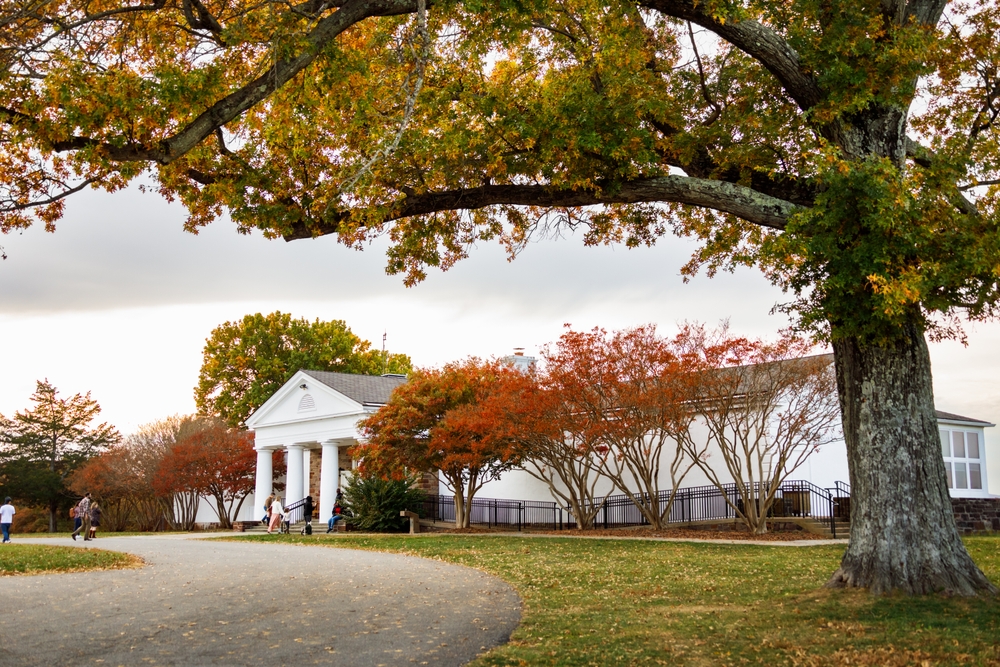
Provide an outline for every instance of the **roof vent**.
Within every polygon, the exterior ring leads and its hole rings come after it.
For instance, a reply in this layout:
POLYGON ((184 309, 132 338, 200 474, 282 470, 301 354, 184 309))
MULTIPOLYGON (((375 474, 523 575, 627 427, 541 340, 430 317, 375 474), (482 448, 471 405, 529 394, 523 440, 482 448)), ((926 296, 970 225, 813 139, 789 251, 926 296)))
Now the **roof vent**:
POLYGON ((304 394, 300 400, 298 408, 299 412, 311 411, 316 409, 315 400, 311 394, 304 394))
POLYGON ((385 373, 387 374, 382 374, 381 378, 382 377, 391 378, 399 378, 404 379, 407 377, 405 374, 393 373, 385 373))

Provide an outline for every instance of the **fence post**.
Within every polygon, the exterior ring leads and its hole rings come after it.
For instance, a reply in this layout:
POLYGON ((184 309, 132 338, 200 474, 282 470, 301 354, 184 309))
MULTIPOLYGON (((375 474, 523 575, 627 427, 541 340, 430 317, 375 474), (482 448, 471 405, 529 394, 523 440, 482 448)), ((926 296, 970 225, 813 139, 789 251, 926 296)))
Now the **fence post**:
POLYGON ((832 538, 837 539, 836 530, 836 521, 834 509, 834 502, 833 495, 829 493, 828 497, 830 520, 832 538))
POLYGON ((602 507, 604 528, 607 529, 608 527, 607 504, 607 498, 605 498, 602 507))
POLYGON ((520 532, 522 528, 523 503, 519 502, 518 505, 518 531, 520 532))

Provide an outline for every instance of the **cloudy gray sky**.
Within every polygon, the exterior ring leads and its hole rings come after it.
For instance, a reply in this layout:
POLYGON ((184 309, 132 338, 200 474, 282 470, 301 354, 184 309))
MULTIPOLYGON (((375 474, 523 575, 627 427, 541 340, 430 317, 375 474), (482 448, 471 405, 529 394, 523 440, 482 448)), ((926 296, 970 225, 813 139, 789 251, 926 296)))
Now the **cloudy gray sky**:
MULTIPOLYGON (((435 365, 469 355, 489 356, 508 353, 516 345, 532 350, 559 337, 564 322, 579 328, 614 328, 653 322, 668 334, 683 319, 715 323, 727 317, 736 332, 756 336, 772 335, 787 322, 768 311, 785 297, 752 269, 683 283, 678 272, 694 246, 669 236, 652 249, 586 248, 575 238, 533 243, 511 264, 498 247, 486 244, 448 273, 433 272, 425 283, 407 290, 399 277, 385 275, 384 243, 359 252, 339 246, 333 237, 287 243, 237 234, 232 223, 218 222, 196 236, 183 232, 184 208, 133 188, 116 194, 82 193, 69 203, 67 215, 53 235, 38 228, 0 238, 9 258, 0 264, 0 414, 25 408, 36 379, 47 378, 65 393, 91 390, 103 407, 105 417, 127 432, 140 424, 169 414, 190 412, 203 342, 214 326, 251 312, 281 310, 300 316, 345 320, 354 331, 378 345, 385 330, 390 350, 409 353, 419 365, 435 365)), ((969 347, 950 342, 932 345, 937 403, 943 409, 1000 423, 1000 324, 971 327, 969 347)), ((1000 436, 989 434, 993 452, 993 487, 1000 481, 1000 436)))

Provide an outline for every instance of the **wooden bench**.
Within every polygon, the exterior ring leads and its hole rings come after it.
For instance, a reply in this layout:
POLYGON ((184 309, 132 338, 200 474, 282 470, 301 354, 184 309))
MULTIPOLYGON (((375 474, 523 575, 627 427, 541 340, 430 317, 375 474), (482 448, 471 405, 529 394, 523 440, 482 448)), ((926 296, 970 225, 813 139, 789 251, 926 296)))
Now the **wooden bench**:
POLYGON ((420 526, 419 517, 415 512, 404 510, 400 512, 400 516, 409 518, 410 522, 410 534, 418 534, 420 530, 420 526))

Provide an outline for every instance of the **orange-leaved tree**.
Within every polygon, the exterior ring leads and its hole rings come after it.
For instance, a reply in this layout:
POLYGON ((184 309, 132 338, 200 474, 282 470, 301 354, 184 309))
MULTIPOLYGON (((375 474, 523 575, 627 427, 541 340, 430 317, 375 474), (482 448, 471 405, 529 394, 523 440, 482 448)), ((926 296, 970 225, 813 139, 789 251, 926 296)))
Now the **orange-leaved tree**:
POLYGON ((677 490, 703 450, 691 439, 690 427, 696 416, 689 406, 696 385, 695 358, 685 353, 675 341, 659 336, 652 324, 610 333, 598 328, 588 332, 567 331, 554 346, 544 352, 548 381, 557 388, 566 404, 566 417, 587 434, 586 441, 597 470, 630 499, 651 526, 659 528, 668 520, 677 490))
POLYGON ((125 530, 132 521, 135 513, 135 495, 140 492, 141 481, 134 457, 126 446, 119 444, 90 459, 72 474, 68 481, 68 488, 73 492, 80 495, 90 492, 95 500, 99 502, 103 510, 102 520, 104 529, 113 532, 125 530))
POLYGON ((221 422, 211 422, 173 445, 162 461, 157 475, 156 488, 162 494, 185 492, 213 498, 214 508, 222 528, 230 528, 245 499, 254 490, 256 469, 256 452, 254 448, 252 433, 229 428, 221 422))
POLYGON ((367 442, 354 448, 354 455, 362 459, 362 467, 398 477, 404 471, 435 471, 454 495, 456 528, 470 525, 473 498, 482 486, 517 464, 518 458, 510 422, 502 418, 502 405, 486 400, 505 383, 518 381, 517 372, 499 362, 470 359, 462 362, 449 364, 438 370, 419 370, 412 375, 407 383, 394 391, 388 403, 360 424, 367 442))
POLYGON ((579 529, 591 528, 603 502, 614 488, 600 472, 601 463, 609 451, 600 438, 603 431, 604 414, 581 409, 578 398, 585 388, 579 376, 567 371, 567 366, 553 363, 554 356, 547 352, 542 355, 549 363, 543 372, 536 369, 512 377, 494 390, 486 400, 487 406, 497 419, 505 421, 523 470, 547 485, 551 494, 574 518, 574 524, 579 529))
POLYGON ((162 461, 176 443, 205 426, 204 421, 194 418, 176 415, 142 425, 120 444, 93 458, 72 477, 70 488, 77 493, 93 492, 101 501, 105 511, 104 518, 109 530, 120 530, 131 524, 140 531, 162 530, 166 528, 191 528, 194 523, 199 501, 197 492, 179 488, 168 492, 166 484, 171 479, 159 477, 162 461))

